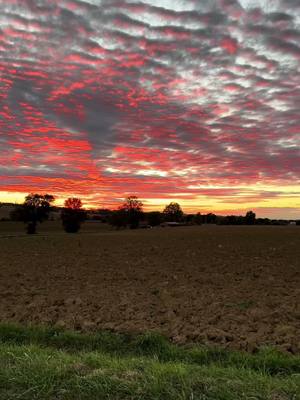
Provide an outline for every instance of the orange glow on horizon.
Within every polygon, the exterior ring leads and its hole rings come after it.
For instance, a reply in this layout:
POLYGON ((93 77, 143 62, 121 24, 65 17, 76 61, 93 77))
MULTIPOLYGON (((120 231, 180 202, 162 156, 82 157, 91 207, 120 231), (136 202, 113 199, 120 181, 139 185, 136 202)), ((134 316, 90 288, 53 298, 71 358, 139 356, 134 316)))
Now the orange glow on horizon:
MULTIPOLYGON (((289 192, 293 187, 288 188, 284 188, 286 192, 286 196, 279 198, 267 200, 263 199, 255 202, 247 201, 237 203, 227 202, 222 198, 197 197, 193 199, 185 199, 182 195, 181 197, 157 198, 159 199, 152 198, 144 199, 140 197, 143 202, 145 211, 163 211, 164 207, 172 201, 178 202, 186 213, 199 213, 206 214, 210 212, 220 215, 244 215, 249 210, 254 210, 258 217, 264 217, 290 219, 300 219, 300 205, 299 200, 293 197, 289 196, 289 192)), ((89 209, 102 209, 100 208, 116 209, 120 206, 128 194, 117 198, 110 202, 93 199, 93 198, 74 193, 61 193, 60 195, 56 195, 54 205, 59 206, 63 206, 65 200, 69 197, 78 197, 82 199, 84 208, 89 209)), ((22 204, 26 195, 30 192, 16 192, 0 191, 0 202, 5 203, 11 203, 22 204)), ((47 193, 54 194, 50 191, 33 191, 44 194, 47 193)))

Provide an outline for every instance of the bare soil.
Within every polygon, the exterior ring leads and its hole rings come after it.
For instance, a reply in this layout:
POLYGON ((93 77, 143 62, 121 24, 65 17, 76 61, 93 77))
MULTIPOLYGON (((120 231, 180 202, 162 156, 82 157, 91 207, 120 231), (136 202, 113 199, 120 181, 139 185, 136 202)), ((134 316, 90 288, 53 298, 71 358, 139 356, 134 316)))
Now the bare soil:
POLYGON ((21 233, 20 226, 0 225, 0 321, 53 325, 86 331, 106 329, 123 332, 141 332, 155 330, 180 343, 195 342, 244 350, 252 352, 261 346, 270 345, 292 353, 300 353, 300 227, 249 227, 211 226, 168 228, 132 231, 113 231, 100 224, 87 224, 79 234, 65 234, 52 224, 45 224, 41 233, 35 236, 27 236, 21 233))

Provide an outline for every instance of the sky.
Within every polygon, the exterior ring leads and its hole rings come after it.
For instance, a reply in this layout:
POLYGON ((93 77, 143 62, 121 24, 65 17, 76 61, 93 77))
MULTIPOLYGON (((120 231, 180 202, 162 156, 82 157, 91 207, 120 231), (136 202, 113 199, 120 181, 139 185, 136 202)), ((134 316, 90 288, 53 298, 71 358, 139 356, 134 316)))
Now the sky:
POLYGON ((79 196, 87 207, 117 207, 125 196, 134 194, 143 200, 146 209, 161 209, 171 201, 178 201, 185 211, 215 212, 220 214, 239 213, 252 209, 258 216, 300 218, 300 0, 0 0, 0 201, 20 202, 28 192, 49 193, 56 195, 59 205, 66 197, 79 196))

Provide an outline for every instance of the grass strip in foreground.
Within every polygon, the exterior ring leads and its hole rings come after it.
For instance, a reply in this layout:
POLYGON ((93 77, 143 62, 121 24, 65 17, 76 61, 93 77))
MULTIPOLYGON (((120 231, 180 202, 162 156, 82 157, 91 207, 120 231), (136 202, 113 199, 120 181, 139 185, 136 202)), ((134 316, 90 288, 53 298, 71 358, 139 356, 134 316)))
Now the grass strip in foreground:
POLYGON ((196 346, 190 347, 181 347, 171 344, 164 338, 156 334, 149 334, 133 336, 105 332, 94 334, 83 334, 59 330, 52 328, 23 327, 1 324, 0 329, 0 399, 44 400, 101 399, 121 400, 168 399, 236 400, 240 399, 279 400, 300 400, 300 357, 286 355, 270 349, 265 349, 254 355, 196 346))

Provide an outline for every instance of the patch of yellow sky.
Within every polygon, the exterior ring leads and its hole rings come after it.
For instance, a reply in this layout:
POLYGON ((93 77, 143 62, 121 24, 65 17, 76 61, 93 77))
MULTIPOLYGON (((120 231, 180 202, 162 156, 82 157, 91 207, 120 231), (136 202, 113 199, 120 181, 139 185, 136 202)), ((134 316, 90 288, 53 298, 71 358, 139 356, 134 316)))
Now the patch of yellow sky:
MULTIPOLYGON (((280 187, 255 185, 253 186, 250 185, 246 187, 231 187, 235 192, 241 189, 241 195, 228 196, 231 198, 226 201, 226 196, 206 196, 201 194, 195 195, 192 199, 193 194, 188 192, 182 193, 177 193, 169 197, 159 198, 140 198, 144 203, 144 208, 146 211, 155 210, 161 210, 171 201, 177 202, 181 205, 185 212, 210 212, 221 213, 230 210, 234 213, 241 209, 266 208, 296 208, 300 207, 300 198, 295 193, 299 192, 299 186, 293 185, 280 187), (253 201, 253 197, 261 191, 274 192, 280 191, 280 195, 270 198, 259 198, 253 201), (243 193, 246 189, 251 198, 249 200, 243 193), (234 200, 236 197, 236 203, 234 200)), ((73 193, 61 193, 56 195, 55 205, 61 206, 68 197, 78 197, 82 199, 86 208, 103 208, 108 207, 107 204, 101 204, 101 194, 90 197, 85 197, 79 194, 73 193)), ((0 191, 0 202, 19 203, 23 203, 25 196, 29 193, 19 192, 0 191)), ((197 189, 229 189, 231 188, 218 186, 218 187, 200 187, 197 189)), ((120 204, 123 199, 118 199, 115 203, 120 204)))

